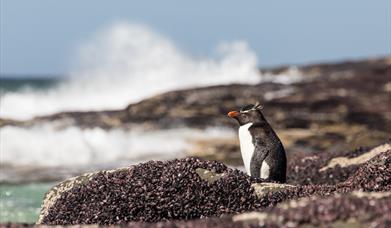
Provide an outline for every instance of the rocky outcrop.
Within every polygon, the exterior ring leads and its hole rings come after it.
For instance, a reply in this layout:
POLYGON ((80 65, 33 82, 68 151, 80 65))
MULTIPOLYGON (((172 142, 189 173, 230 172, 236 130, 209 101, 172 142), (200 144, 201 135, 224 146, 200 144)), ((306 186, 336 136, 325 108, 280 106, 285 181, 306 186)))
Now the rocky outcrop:
MULTIPOLYGON (((372 202, 353 199, 346 197, 338 198, 335 194, 350 193, 357 191, 372 192, 386 192, 391 191, 391 150, 386 150, 360 165, 356 171, 351 173, 347 179, 333 185, 300 185, 267 183, 263 180, 250 177, 238 170, 229 168, 221 163, 213 161, 205 161, 195 158, 188 158, 163 162, 149 162, 116 170, 96 172, 71 179, 56 186, 46 195, 38 224, 62 225, 77 224, 120 224, 132 222, 156 222, 176 220, 185 220, 235 214, 254 210, 269 214, 286 215, 284 222, 292 221, 299 224, 310 221, 310 224, 339 221, 335 216, 338 212, 335 207, 330 208, 332 219, 326 220, 318 214, 314 202, 331 206, 329 201, 321 199, 328 196, 347 207, 349 203, 371 207, 372 202), (292 206, 279 206, 272 209, 266 209, 285 201, 309 197, 315 197, 316 201, 310 200, 302 210, 306 213, 301 215, 300 219, 289 211, 292 206), (312 220, 307 217, 312 215, 317 217, 312 220)), ((219 220, 223 224, 227 222, 244 222, 243 217, 231 217, 219 220)), ((375 202, 382 205, 389 201, 389 195, 386 194, 386 201, 381 197, 375 202)), ((356 199, 358 195, 365 196, 370 193, 354 193, 356 199)), ((348 211, 348 215, 353 217, 358 215, 348 211)), ((270 220, 272 225, 282 221, 270 220)), ((209 224, 215 220, 207 220, 205 224, 209 224)), ((381 148, 389 148, 383 144, 381 148)), ((203 224, 204 221, 193 222, 203 224)))
MULTIPOLYGON (((236 128, 235 123, 226 118, 226 113, 243 105, 251 102, 260 101, 264 107, 264 113, 282 140, 287 151, 340 151, 351 150, 359 146, 373 146, 390 138, 391 130, 391 57, 386 58, 330 64, 313 65, 298 67, 296 74, 300 74, 301 80, 291 84, 284 84, 272 78, 283 76, 289 79, 291 76, 287 67, 272 69, 262 70, 263 75, 268 78, 270 82, 253 85, 234 85, 216 86, 167 92, 130 105, 122 110, 118 110, 95 112, 69 112, 39 117, 29 121, 21 122, 10 120, 0 120, 0 126, 15 125, 28 127, 47 122, 56 122, 61 127, 75 125, 83 128, 100 127, 105 129, 116 128, 122 128, 127 129, 137 127, 159 129, 180 127, 203 128, 212 126, 236 128)), ((205 155, 207 159, 216 159, 232 165, 238 164, 240 160, 237 140, 233 139, 228 148, 226 142, 201 142, 209 148, 220 152, 215 155, 205 155)), ((205 154, 198 154, 195 150, 193 156, 202 156, 205 154)))

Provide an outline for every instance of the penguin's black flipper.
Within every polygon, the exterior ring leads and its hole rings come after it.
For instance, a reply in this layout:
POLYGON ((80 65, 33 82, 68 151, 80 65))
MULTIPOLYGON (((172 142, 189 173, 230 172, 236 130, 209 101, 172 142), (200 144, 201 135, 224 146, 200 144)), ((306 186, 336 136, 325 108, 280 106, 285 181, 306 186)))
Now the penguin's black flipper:
MULTIPOLYGON (((264 161, 268 154, 268 151, 264 150, 263 149, 262 153, 254 153, 251 159, 250 166, 250 175, 254 177, 259 178, 261 177, 261 170, 263 161, 264 161)), ((261 149, 256 147, 260 147, 259 146, 255 146, 255 151, 261 151, 261 149)), ((254 145, 258 145, 260 144, 256 144, 254 145)))

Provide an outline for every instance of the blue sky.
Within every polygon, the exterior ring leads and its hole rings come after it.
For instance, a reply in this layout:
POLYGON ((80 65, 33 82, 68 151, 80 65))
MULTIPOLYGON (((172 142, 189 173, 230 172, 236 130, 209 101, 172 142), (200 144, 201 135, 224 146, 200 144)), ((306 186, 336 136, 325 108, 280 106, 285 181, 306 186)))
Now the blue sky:
POLYGON ((1 0, 0 74, 63 75, 68 72, 78 46, 104 27, 120 21, 136 22, 144 24, 174 41, 178 47, 194 55, 208 55, 220 41, 245 40, 258 56, 260 66, 273 66, 283 64, 299 64, 324 61, 336 61, 345 59, 391 55, 391 0, 365 1, 352 0, 340 1, 336 0, 322 1, 220 1, 197 1, 187 2, 178 0, 174 1, 129 1, 69 0, 63 1, 41 0, 1 0))

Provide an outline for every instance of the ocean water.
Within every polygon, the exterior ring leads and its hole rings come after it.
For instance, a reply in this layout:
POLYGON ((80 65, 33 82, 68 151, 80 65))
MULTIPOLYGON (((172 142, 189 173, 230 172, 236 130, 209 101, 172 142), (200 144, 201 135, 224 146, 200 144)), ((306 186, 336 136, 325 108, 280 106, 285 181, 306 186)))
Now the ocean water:
POLYGON ((0 187, 0 223, 12 222, 35 223, 37 219, 39 214, 42 201, 44 194, 48 191, 50 187, 54 185, 53 183, 32 183, 30 184, 11 185, 1 184, 0 187))
POLYGON ((0 94, 4 95, 7 93, 26 91, 30 91, 47 90, 50 88, 55 86, 61 82, 61 79, 58 78, 54 76, 52 77, 45 77, 47 78, 39 77, 17 77, 17 78, 10 76, 4 75, 6 76, 0 76, 0 94))

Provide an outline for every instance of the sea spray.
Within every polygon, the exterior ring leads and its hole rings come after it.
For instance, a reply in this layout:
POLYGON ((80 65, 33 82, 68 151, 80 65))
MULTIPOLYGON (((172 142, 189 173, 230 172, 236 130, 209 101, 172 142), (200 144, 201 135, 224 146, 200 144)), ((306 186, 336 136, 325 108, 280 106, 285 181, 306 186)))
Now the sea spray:
POLYGON ((3 127, 0 132, 0 136, 2 140, 0 144, 1 158, 0 165, 10 165, 14 167, 32 166, 39 167, 53 167, 60 166, 64 167, 91 166, 98 166, 102 164, 117 163, 117 164, 125 160, 127 165, 150 160, 165 160, 185 156, 188 151, 192 149, 196 140, 205 140, 228 139, 235 137, 233 130, 218 128, 210 128, 205 130, 189 129, 181 129, 159 130, 148 131, 140 129, 136 129, 127 131, 120 129, 106 130, 99 128, 83 129, 72 126, 61 129, 57 129, 54 124, 45 124, 29 128, 23 128, 11 126, 3 127))
POLYGON ((206 57, 198 58, 179 50, 171 40, 142 25, 125 23, 121 22, 100 31, 90 40, 80 46, 75 62, 75 67, 71 71, 69 79, 49 90, 39 91, 10 92, 2 94, 0 108, 0 118, 27 119, 40 115, 51 114, 62 111, 86 111, 124 108, 130 103, 170 90, 202 86, 236 83, 256 83, 260 81, 260 76, 257 67, 257 57, 244 41, 224 42, 217 47, 216 58, 206 57))

